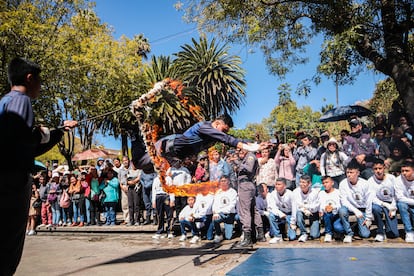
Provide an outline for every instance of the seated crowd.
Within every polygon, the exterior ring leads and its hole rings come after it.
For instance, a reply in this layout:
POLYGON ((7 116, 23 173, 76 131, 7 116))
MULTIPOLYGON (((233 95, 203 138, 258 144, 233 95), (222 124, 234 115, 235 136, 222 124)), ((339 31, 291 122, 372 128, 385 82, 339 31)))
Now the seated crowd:
MULTIPOLYGON (((379 242, 401 236, 398 227, 398 214, 404 227, 403 236, 406 242, 414 242, 414 182, 413 131, 406 123, 389 130, 386 126, 379 123, 369 130, 357 117, 349 121, 351 131, 343 130, 339 141, 325 131, 316 137, 303 133, 290 143, 280 143, 276 138, 272 146, 256 154, 257 172, 254 179, 257 189, 255 206, 262 222, 255 232, 256 241, 267 241, 272 244, 286 240, 304 242, 310 239, 319 239, 322 233, 325 243, 338 238, 346 243, 352 242, 355 233, 361 238, 369 238, 373 234, 374 240, 379 242)), ((187 197, 168 194, 163 190, 160 180, 155 173, 147 174, 134 168, 128 157, 123 157, 122 163, 118 158, 111 160, 98 159, 97 164, 67 172, 52 169, 46 173, 38 174, 33 185, 32 203, 40 201, 39 207, 31 206, 27 235, 35 234, 36 217, 40 217, 41 227, 100 225, 116 225, 116 209, 121 207, 123 214, 123 223, 130 226, 153 223, 159 225, 153 239, 172 238, 174 222, 179 223, 181 234, 179 240, 183 242, 187 239, 187 232, 191 233, 191 243, 198 243, 202 238, 218 243, 225 239, 233 239, 243 228, 240 220, 239 179, 239 167, 245 155, 242 150, 229 150, 223 154, 213 146, 207 153, 201 153, 196 157, 173 161, 167 173, 167 185, 180 185, 197 182, 218 181, 220 189, 214 194, 210 193, 187 197)))

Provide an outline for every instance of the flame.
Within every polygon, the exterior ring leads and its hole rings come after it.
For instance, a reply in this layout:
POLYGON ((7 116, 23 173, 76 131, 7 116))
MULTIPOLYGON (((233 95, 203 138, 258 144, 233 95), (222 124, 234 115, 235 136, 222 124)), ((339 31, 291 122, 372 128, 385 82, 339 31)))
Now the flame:
POLYGON ((137 119, 140 125, 140 129, 148 152, 154 165, 155 170, 158 172, 163 189, 168 193, 173 193, 177 196, 195 196, 200 193, 204 195, 210 193, 215 194, 219 188, 219 184, 217 181, 197 183, 190 183, 179 186, 167 185, 166 182, 166 173, 170 165, 166 158, 162 157, 162 152, 158 152, 155 145, 162 128, 155 124, 150 124, 150 120, 144 118, 144 104, 148 103, 152 103, 156 101, 156 95, 160 93, 164 89, 172 89, 184 108, 190 112, 197 120, 201 121, 204 119, 201 113, 201 107, 189 104, 189 99, 182 94, 184 87, 181 81, 168 78, 155 84, 153 88, 147 93, 141 96, 134 112, 137 119))
POLYGON ((163 189, 168 193, 172 193, 176 196, 196 196, 199 194, 207 195, 208 194, 215 194, 219 189, 219 182, 217 181, 213 181, 209 182, 194 183, 185 184, 180 186, 170 185, 163 185, 163 189))

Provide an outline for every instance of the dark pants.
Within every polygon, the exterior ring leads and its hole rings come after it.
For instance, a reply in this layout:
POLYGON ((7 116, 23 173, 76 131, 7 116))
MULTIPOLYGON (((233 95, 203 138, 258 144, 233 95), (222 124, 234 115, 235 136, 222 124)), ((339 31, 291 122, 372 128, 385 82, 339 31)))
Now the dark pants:
POLYGON ((100 218, 100 213, 102 208, 101 206, 101 202, 98 200, 91 200, 90 202, 90 206, 91 224, 94 225, 99 224, 101 223, 100 218))
POLYGON ((161 195, 157 195, 156 198, 156 206, 158 218, 158 228, 156 233, 159 234, 166 232, 167 234, 170 233, 173 214, 173 208, 170 207, 170 202, 169 195, 163 194, 161 195), (165 215, 167 218, 167 224, 166 229, 164 228, 165 220, 165 215))
POLYGON ((12 171, 2 172, 0 184, 0 211, 3 217, 2 221, 3 221, 2 233, 0 236, 0 275, 13 275, 16 270, 21 258, 25 239, 26 227, 28 216, 31 193, 32 177, 26 172, 12 171))
POLYGON ((242 230, 245 232, 252 232, 252 229, 256 228, 253 226, 259 227, 263 227, 262 219, 256 207, 255 195, 256 193, 256 186, 251 182, 242 182, 238 184, 239 206, 239 210, 240 220, 242 224, 242 230))
POLYGON ((130 224, 140 223, 140 215, 141 195, 141 189, 136 190, 135 187, 128 187, 128 191, 127 195, 128 199, 129 217, 129 220, 130 224))

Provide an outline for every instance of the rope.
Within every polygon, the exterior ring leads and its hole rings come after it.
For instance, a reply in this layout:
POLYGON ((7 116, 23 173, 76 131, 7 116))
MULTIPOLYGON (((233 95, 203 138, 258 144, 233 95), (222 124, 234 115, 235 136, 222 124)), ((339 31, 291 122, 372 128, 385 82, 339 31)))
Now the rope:
MULTIPOLYGON (((123 110, 129 108, 127 109, 131 108, 131 103, 130 105, 119 108, 112 111, 107 112, 102 114, 91 117, 78 121, 78 124, 81 124, 90 121, 95 120, 99 118, 108 116, 109 115, 123 110)), ((59 126, 58 129, 62 129, 66 127, 63 126, 59 126)))

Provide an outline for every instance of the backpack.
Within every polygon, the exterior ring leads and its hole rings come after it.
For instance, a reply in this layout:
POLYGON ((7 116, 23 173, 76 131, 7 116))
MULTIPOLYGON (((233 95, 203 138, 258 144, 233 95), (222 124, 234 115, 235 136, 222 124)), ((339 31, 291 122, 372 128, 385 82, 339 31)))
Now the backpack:
POLYGON ((70 196, 69 195, 66 190, 63 190, 60 200, 59 204, 60 206, 60 207, 64 208, 68 208, 70 206, 71 202, 70 196))

